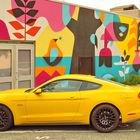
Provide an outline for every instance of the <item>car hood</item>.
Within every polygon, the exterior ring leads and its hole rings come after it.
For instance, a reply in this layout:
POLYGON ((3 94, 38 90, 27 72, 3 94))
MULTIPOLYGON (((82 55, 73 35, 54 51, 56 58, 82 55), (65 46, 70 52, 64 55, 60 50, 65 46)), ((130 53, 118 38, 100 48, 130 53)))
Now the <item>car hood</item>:
POLYGON ((0 95, 5 94, 20 94, 25 93, 26 90, 28 90, 28 88, 24 88, 22 89, 18 89, 10 90, 0 91, 0 95))

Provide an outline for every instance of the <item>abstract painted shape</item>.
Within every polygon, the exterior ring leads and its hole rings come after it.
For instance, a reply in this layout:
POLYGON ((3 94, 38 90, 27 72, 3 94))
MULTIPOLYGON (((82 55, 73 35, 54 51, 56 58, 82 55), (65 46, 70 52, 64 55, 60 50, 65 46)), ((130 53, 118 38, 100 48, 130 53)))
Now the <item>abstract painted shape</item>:
POLYGON ((129 40, 128 45, 128 50, 132 49, 134 46, 134 49, 137 45, 137 40, 134 38, 133 38, 129 40))
MULTIPOLYGON (((93 48, 93 45, 90 39, 91 34, 95 34, 96 31, 98 27, 100 27, 102 23, 101 22, 100 20, 95 18, 94 15, 94 10, 83 8, 79 8, 79 12, 77 20, 71 19, 67 26, 72 33, 73 33, 75 37, 75 41, 74 46, 72 60, 71 69, 70 73, 78 73, 78 57, 84 56, 83 55, 83 53, 85 56, 92 57, 94 61, 95 57, 94 59, 95 53, 95 48, 93 48), (89 51, 84 51, 84 53, 81 51, 78 50, 82 50, 80 49, 85 50, 87 49, 89 51), (87 38, 85 36, 86 34, 87 38), (93 26, 94 25, 96 26, 93 26)), ((93 76, 95 73, 95 67, 93 62, 92 64, 93 72, 93 76)), ((89 68, 87 67, 86 67, 87 69, 89 68)))
POLYGON ((128 24, 124 23, 114 22, 113 25, 114 32, 117 39, 117 41, 123 41, 126 37, 127 36, 129 27, 128 24))
POLYGON ((122 26, 119 27, 119 30, 124 33, 125 32, 127 32, 125 31, 129 29, 127 27, 122 25, 122 26))
POLYGON ((35 86, 38 86, 47 81, 57 76, 61 76, 60 75, 56 70, 53 74, 54 75, 50 75, 48 74, 44 71, 43 71, 36 77, 35 82, 35 86))
POLYGON ((54 49, 51 49, 50 55, 51 57, 50 58, 50 62, 51 62, 55 61, 56 57, 57 55, 58 57, 58 50, 56 48, 52 48, 54 49))
POLYGON ((136 72, 138 72, 140 69, 140 50, 136 50, 135 53, 136 54, 133 62, 133 66, 136 72))
POLYGON ((58 46, 57 45, 57 41, 56 43, 57 39, 52 39, 50 42, 49 47, 47 52, 43 57, 46 62, 51 66, 56 66, 61 60, 63 56, 62 52, 58 46), (54 52, 55 49, 55 54, 54 52), (57 54, 56 52, 57 50, 57 54))
POLYGON ((0 40, 10 40, 10 38, 8 30, 5 23, 1 20, 0 21, 0 40))
POLYGON ((104 40, 104 48, 100 50, 99 57, 99 66, 103 66, 101 65, 105 64, 105 66, 110 67, 112 67, 112 53, 110 49, 108 48, 106 47, 108 47, 108 43, 111 41, 123 41, 125 39, 128 32, 128 25, 124 23, 123 23, 114 22, 110 23, 106 26, 105 31, 105 32, 101 37, 102 40, 104 40))
POLYGON ((105 79, 110 79, 114 77, 114 76, 108 73, 106 74, 105 74, 101 77, 105 79))
POLYGON ((64 25, 67 25, 71 19, 70 12, 69 7, 70 9, 69 5, 65 4, 62 5, 63 12, 62 13, 63 21, 64 25))
POLYGON ((17 32, 16 32, 12 34, 14 34, 14 36, 15 36, 19 39, 23 39, 24 37, 21 33, 17 32))
POLYGON ((19 30, 24 29, 23 25, 19 22, 17 21, 12 21, 10 22, 9 22, 12 26, 14 29, 19 30))
MULTIPOLYGON (((40 17, 45 17, 47 20, 53 31, 57 32, 63 29, 68 22, 72 16, 74 12, 75 8, 75 6, 71 5, 66 5, 66 3, 63 9, 63 5, 62 3, 54 2, 47 0, 41 0, 33 2, 33 0, 27 0, 26 3, 26 5, 24 2, 24 6, 25 4, 27 8, 30 8, 30 10, 27 10, 27 14, 26 20, 27 18, 26 24, 28 23, 31 18, 29 17, 33 17, 33 19, 36 19, 40 17), (64 18, 65 20, 63 21, 63 14, 65 18, 64 18), (68 17, 68 18, 65 17, 69 16, 68 17), (44 11, 45 8, 45 13, 44 11), (67 13, 62 13, 65 12, 67 13), (35 9, 32 9, 33 8, 35 9)), ((12 8, 15 9, 19 8, 16 1, 13 0, 12 3, 12 8)), ((23 16, 19 16, 18 19, 19 20, 24 23, 25 23, 25 20, 23 16)), ((24 11, 24 7, 20 7, 21 10, 24 11)), ((26 13, 20 12, 21 14, 25 14, 26 13)))
POLYGON ((97 36, 94 34, 93 33, 90 37, 90 39, 91 43, 97 47, 98 45, 97 36))
MULTIPOLYGON (((108 50, 105 49, 104 50, 101 50, 100 55, 102 55, 105 52, 106 53, 107 52, 108 53, 108 56, 99 56, 99 66, 101 67, 102 65, 105 65, 106 67, 112 67, 112 53, 111 52, 110 49, 107 48, 108 50)), ((107 54, 106 55, 107 55, 107 54)))
POLYGON ((35 36, 37 34, 41 27, 35 26, 33 27, 31 27, 26 33, 30 35, 31 36, 35 36))
MULTIPOLYGON (((24 28, 18 21, 11 21, 10 24, 17 30, 24 29, 24 35, 22 35, 26 41, 26 34, 30 35, 31 36, 35 36, 40 29, 42 27, 32 27, 34 24, 36 20, 35 17, 37 15, 38 11, 37 9, 34 9, 34 4, 35 6, 36 1, 24 0, 25 1, 18 0, 14 0, 16 1, 12 1, 13 9, 8 10, 8 12, 18 19, 20 22, 20 19, 22 19, 21 22, 25 23, 24 24, 24 28), (27 25, 31 26, 31 29, 30 27, 27 31, 27 25)), ((14 34, 18 39, 22 39, 22 37, 17 36, 17 32, 16 34, 16 36, 14 32, 14 34)), ((20 32, 19 34, 21 34, 20 32)))
POLYGON ((66 66, 58 66, 52 67, 48 66, 46 67, 36 67, 36 72, 35 73, 36 77, 43 71, 45 71, 47 74, 52 75, 54 75, 52 74, 56 71, 61 75, 63 75, 64 74, 66 70, 66 66))
POLYGON ((112 14, 110 13, 97 10, 96 11, 96 16, 98 19, 99 17, 105 27, 111 22, 120 22, 120 19, 118 15, 112 14))

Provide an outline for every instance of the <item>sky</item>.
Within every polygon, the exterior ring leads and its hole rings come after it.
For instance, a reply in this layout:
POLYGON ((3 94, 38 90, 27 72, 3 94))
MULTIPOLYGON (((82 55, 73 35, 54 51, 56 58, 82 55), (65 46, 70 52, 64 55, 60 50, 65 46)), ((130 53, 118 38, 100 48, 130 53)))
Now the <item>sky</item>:
POLYGON ((64 1, 70 3, 77 4, 82 6, 86 6, 89 7, 103 10, 108 11, 110 10, 110 8, 118 6, 133 4, 135 4, 139 9, 140 7, 140 0, 58 0, 60 1, 64 1))

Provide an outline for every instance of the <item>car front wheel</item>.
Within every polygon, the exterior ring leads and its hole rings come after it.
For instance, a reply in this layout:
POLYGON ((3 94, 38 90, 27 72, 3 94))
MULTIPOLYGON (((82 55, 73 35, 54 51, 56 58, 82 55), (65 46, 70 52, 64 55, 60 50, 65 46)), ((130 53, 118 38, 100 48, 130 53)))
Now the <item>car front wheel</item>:
POLYGON ((120 117, 118 110, 114 107, 112 105, 106 104, 102 104, 104 105, 101 105, 96 108, 94 108, 96 109, 92 111, 91 118, 91 123, 97 131, 107 133, 112 131, 118 127, 119 123, 119 115, 120 117))
POLYGON ((6 107, 2 105, 0 105, 0 131, 4 131, 10 129, 13 125, 13 118, 11 113, 9 109, 6 107))

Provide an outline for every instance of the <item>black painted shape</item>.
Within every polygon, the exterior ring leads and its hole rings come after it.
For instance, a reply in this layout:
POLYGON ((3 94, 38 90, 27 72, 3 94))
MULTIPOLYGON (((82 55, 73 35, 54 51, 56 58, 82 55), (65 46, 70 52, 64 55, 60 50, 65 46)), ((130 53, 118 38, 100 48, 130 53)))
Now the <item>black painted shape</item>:
POLYGON ((35 1, 30 1, 26 6, 26 8, 33 8, 35 4, 35 1))
POLYGON ((118 41, 122 41, 126 38, 127 32, 128 34, 129 25, 125 23, 115 22, 113 24, 114 28, 114 32, 116 37, 118 40, 118 41), (122 33, 120 29, 119 29, 122 25, 123 26, 127 29, 123 32, 122 33), (121 33, 124 35, 122 36, 118 35, 121 33))
POLYGON ((44 59, 48 64, 48 65, 52 66, 56 66, 62 59, 62 57, 58 57, 52 62, 50 62, 50 57, 43 57, 44 59))
POLYGON ((24 3, 20 0, 15 0, 15 1, 17 5, 17 6, 21 7, 25 7, 24 3))
MULTIPOLYGON (((92 57, 93 59, 93 66, 92 64, 93 70, 93 75, 95 75, 95 48, 91 42, 90 39, 91 34, 95 34, 96 30, 101 26, 102 22, 101 23, 100 19, 96 19, 94 14, 94 10, 84 8, 80 8, 79 11, 78 19, 77 20, 71 19, 67 26, 73 33, 75 37, 74 47, 73 51, 71 67, 70 73, 78 73, 78 58, 81 57, 92 57)), ((87 67, 88 69, 88 66, 87 67)))
POLYGON ((24 11, 23 11, 19 8, 14 8, 16 9, 12 9, 13 13, 13 15, 17 18, 25 14, 24 11))
POLYGON ((112 67, 112 56, 99 56, 99 67, 102 67, 100 66, 105 65, 107 67, 112 67))

